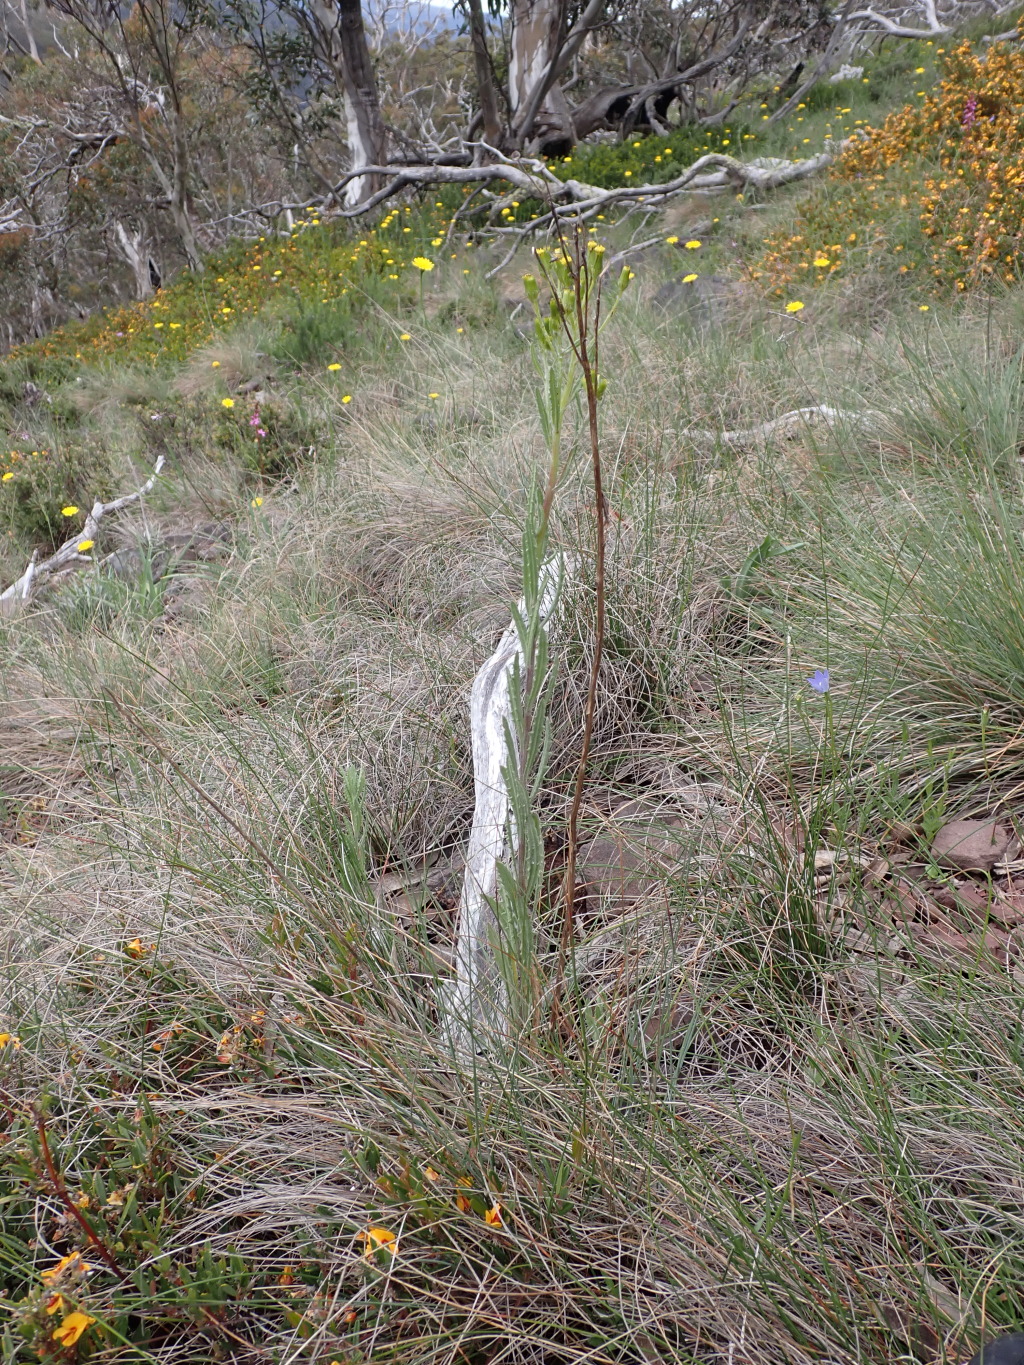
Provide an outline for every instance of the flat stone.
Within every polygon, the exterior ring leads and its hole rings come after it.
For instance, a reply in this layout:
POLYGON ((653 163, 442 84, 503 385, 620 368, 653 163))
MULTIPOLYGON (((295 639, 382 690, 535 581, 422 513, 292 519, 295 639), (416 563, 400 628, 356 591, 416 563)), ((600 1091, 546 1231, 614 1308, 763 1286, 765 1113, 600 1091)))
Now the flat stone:
POLYGON ((102 561, 103 567, 111 576, 121 581, 130 582, 135 580, 141 575, 143 563, 143 556, 137 548, 128 546, 115 550, 102 561))
POLYGON ((692 998, 687 995, 668 1006, 657 1007, 645 1020, 642 1027, 643 1035, 646 1041, 659 1045, 679 1047, 684 1040, 694 1018, 695 1008, 692 998))
POLYGON ((939 865, 961 871, 990 873, 996 865, 1009 857, 1017 842, 1011 826, 1000 821, 987 820, 959 819, 948 822, 936 833, 931 850, 932 856, 939 865))
POLYGON ((623 804, 614 813, 606 832, 599 834, 581 847, 578 866, 578 877, 588 893, 611 901, 617 909, 624 910, 664 888, 665 880, 680 857, 680 839, 684 826, 679 814, 664 803, 635 800, 623 804))
POLYGON ((1024 1333, 1018 1332, 1004 1335, 987 1342, 971 1360, 968 1365, 1024 1365, 1024 1333))

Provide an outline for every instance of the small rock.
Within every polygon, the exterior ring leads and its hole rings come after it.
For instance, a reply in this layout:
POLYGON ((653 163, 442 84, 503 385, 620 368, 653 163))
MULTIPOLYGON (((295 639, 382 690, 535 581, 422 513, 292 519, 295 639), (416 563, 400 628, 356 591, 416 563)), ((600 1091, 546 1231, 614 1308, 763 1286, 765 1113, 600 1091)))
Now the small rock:
POLYGON ((1012 829, 1001 821, 987 820, 960 819, 948 822, 936 834, 931 850, 932 856, 939 865, 957 870, 990 873, 996 864, 1009 858, 1017 842, 1012 829))
POLYGON ((600 834, 581 847, 578 866, 579 879, 589 893, 611 901, 618 911, 625 910, 663 888, 666 877, 679 860, 681 835, 683 824, 678 812, 666 807, 666 803, 635 800, 624 804, 616 810, 607 833, 600 834))
POLYGON ((1024 1332, 1008 1333, 986 1343, 970 1361, 968 1365, 1024 1365, 1024 1332))
POLYGON ((992 887, 988 885, 964 882, 954 890, 948 887, 940 887, 931 891, 932 899, 944 909, 952 912, 954 916, 963 921, 958 927, 972 928, 979 920, 983 921, 990 912, 992 887))
POLYGON ((112 577, 125 582, 132 582, 142 574, 143 560, 142 555, 138 549, 133 547, 124 547, 114 551, 102 561, 103 567, 112 577))
POLYGON ((165 625, 173 625, 185 620, 194 619, 201 615, 205 607, 208 593, 208 585, 201 579, 175 579, 164 595, 164 608, 160 618, 165 625))
POLYGON ((655 1009, 644 1021, 642 1027, 643 1036, 647 1042, 664 1046, 680 1046, 684 1040, 694 1018, 695 1008, 692 998, 687 996, 674 1002, 670 1007, 664 1006, 655 1009))

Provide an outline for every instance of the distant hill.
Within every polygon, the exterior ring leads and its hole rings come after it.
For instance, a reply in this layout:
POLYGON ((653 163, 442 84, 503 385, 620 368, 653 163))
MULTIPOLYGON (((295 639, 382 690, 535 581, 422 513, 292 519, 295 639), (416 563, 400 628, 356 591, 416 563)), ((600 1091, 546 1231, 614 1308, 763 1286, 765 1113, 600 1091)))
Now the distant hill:
POLYGON ((450 6, 426 3, 422 0, 364 0, 363 8, 364 18, 369 29, 392 37, 407 33, 421 37, 457 31, 462 25, 460 18, 453 13, 450 6))

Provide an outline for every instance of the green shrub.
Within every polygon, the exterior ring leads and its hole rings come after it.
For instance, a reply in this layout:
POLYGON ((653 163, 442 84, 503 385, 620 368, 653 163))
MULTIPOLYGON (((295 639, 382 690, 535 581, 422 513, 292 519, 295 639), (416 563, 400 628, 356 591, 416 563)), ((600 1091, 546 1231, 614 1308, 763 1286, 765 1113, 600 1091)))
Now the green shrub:
POLYGON ((353 331, 352 311, 347 299, 333 299, 326 303, 300 304, 295 314, 286 319, 281 337, 274 347, 274 353, 277 358, 296 367, 322 365, 326 358, 333 358, 351 339, 353 331))
POLYGON ((217 452, 234 456, 246 471, 267 478, 277 478, 292 472, 315 440, 314 432, 297 414, 275 402, 254 395, 239 399, 220 400, 213 429, 217 452))
MULTIPOLYGON (((234 1016, 215 1001, 197 999, 183 972, 160 959, 156 947, 136 939, 106 954, 85 953, 69 967, 75 993, 81 998, 104 994, 113 978, 139 991, 135 1011, 124 1017, 120 1037, 101 1042, 87 1061, 95 1090, 84 1121, 69 1121, 66 1093, 37 1093, 33 1101, 10 1108, 0 1143, 0 1205, 5 1210, 0 1238, 0 1294, 6 1307, 0 1331, 0 1354, 5 1361, 90 1359, 97 1349, 176 1343, 219 1323, 240 1311, 279 1311, 271 1287, 276 1280, 237 1254, 230 1239, 216 1250, 206 1243, 168 1253, 169 1240, 191 1219, 206 1190, 196 1178, 195 1154, 182 1149, 169 1118, 156 1106, 153 1079, 144 1094, 127 1079, 126 1064, 141 1053, 172 1074, 222 1075, 226 1046, 232 1048, 233 1070, 259 1074, 259 1053, 249 1042, 255 1026, 238 1042, 234 1016), (70 1331, 67 1353, 54 1347, 55 1330, 70 1331)), ((0 1074, 9 1085, 21 1069, 21 1040, 5 1032, 0 1035, 0 1074)), ((70 1059, 81 1064, 83 1054, 73 1046, 70 1059)))
POLYGON ((730 121, 727 126, 706 128, 698 125, 684 125, 668 137, 634 137, 619 143, 579 144, 570 156, 551 161, 551 169, 562 179, 574 178, 605 188, 621 186, 630 182, 661 183, 673 179, 700 156, 718 151, 738 157, 759 134, 744 121, 730 121))
POLYGON ((56 610, 68 630, 108 629, 129 613, 135 620, 150 621, 157 619, 164 610, 165 594, 172 577, 159 575, 151 546, 139 545, 140 563, 135 581, 125 581, 114 574, 99 568, 73 577, 57 598, 56 610))
POLYGON ((50 444, 24 445, 4 452, 0 474, 0 525, 10 539, 45 550, 52 550, 80 526, 93 502, 113 495, 111 462, 107 453, 98 443, 85 441, 75 442, 50 434, 50 444))

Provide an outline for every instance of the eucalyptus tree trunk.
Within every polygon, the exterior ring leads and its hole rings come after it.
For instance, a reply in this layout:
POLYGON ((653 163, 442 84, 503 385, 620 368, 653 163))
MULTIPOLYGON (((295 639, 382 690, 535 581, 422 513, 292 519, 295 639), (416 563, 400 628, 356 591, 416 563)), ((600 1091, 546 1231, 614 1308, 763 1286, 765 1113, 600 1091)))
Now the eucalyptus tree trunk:
MULTIPOLYGON (((371 56, 364 26, 360 0, 313 0, 312 8, 325 51, 343 96, 352 169, 381 164, 387 159, 387 140, 371 56)), ((369 198, 379 186, 379 177, 368 175, 355 177, 346 187, 345 202, 351 208, 369 198)))
POLYGON ((607 0, 587 0, 570 29, 568 0, 512 0, 512 35, 509 83, 513 138, 520 145, 527 142, 542 152, 571 148, 577 138, 573 117, 559 81, 586 40, 602 21, 607 0))
POLYGON ((543 150, 571 146, 575 139, 569 106, 558 81, 549 78, 565 44, 567 9, 566 0, 511 0, 512 33, 509 72, 509 95, 512 126, 520 141, 529 141, 543 150))
POLYGON ((31 59, 38 65, 42 64, 32 24, 29 18, 27 0, 20 0, 20 15, 25 33, 31 59))
POLYGON ((119 220, 115 220, 113 224, 115 239, 120 250, 131 269, 134 277, 136 298, 142 300, 152 296, 160 278, 158 270, 149 251, 144 228, 140 226, 129 229, 119 220))
POLYGON ((503 132, 498 109, 498 103, 491 61, 486 39, 486 29, 481 0, 467 0, 469 27, 484 141, 494 148, 500 144, 503 132))
POLYGON ((178 104, 177 91, 172 91, 174 98, 171 106, 172 142, 173 151, 170 210, 173 222, 190 270, 196 273, 203 273, 205 267, 196 235, 189 194, 190 168, 190 153, 184 112, 178 104))

